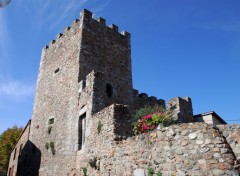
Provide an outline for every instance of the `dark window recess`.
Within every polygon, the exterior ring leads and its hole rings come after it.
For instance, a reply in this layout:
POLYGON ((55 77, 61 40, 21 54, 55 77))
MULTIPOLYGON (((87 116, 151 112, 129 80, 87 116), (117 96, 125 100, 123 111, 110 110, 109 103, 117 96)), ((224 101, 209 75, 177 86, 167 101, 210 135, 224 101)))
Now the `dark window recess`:
POLYGON ((106 93, 108 97, 111 97, 113 93, 113 89, 111 84, 107 83, 106 86, 106 93))
POLYGON ((82 88, 83 90, 86 86, 86 81, 84 79, 82 82, 82 88))
POLYGON ((86 124, 86 113, 85 113, 79 117, 79 121, 78 136, 78 149, 81 150, 85 142, 85 138, 86 124))
POLYGON ((48 120, 48 124, 50 125, 54 123, 54 118, 52 118, 48 120))
POLYGON ((21 156, 23 145, 22 143, 20 146, 19 152, 19 156, 21 156))
POLYGON ((12 168, 10 166, 8 175, 11 176, 11 172, 12 168))
POLYGON ((55 73, 55 74, 59 72, 60 68, 58 68, 54 71, 55 73))
POLYGON ((13 159, 14 161, 16 157, 16 153, 17 149, 15 147, 14 151, 14 155, 13 159))

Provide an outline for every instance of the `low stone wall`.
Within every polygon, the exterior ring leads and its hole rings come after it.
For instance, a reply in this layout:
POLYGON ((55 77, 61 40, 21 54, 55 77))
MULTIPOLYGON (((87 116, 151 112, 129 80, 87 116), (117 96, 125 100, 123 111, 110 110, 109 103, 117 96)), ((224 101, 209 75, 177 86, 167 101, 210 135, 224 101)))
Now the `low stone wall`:
MULTIPOLYGON (((209 125, 202 123, 191 123, 187 124, 176 125, 151 132, 146 134, 130 137, 125 140, 118 141, 112 140, 105 141, 101 136, 107 134, 93 134, 92 139, 95 145, 78 154, 78 158, 77 162, 78 166, 78 171, 77 175, 83 175, 83 168, 87 168, 87 175, 116 176, 141 176, 148 175, 148 170, 152 169, 156 176, 158 172, 164 175, 228 175, 238 175, 238 172, 235 166, 237 166, 237 162, 233 153, 225 138, 219 130, 211 125, 209 125), (96 167, 94 168, 90 167, 89 160, 96 158, 96 167)), ((107 114, 104 114, 105 119, 107 114)))
POLYGON ((235 156, 239 163, 240 161, 240 125, 232 124, 234 125, 217 125, 217 127, 222 133, 222 134, 226 140, 227 142, 230 146, 235 156))

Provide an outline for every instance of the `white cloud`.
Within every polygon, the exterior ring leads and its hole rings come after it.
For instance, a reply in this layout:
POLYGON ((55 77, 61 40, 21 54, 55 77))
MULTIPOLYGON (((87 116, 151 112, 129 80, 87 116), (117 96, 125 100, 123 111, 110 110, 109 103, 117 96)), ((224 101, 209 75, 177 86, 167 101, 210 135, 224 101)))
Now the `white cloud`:
POLYGON ((20 5, 21 9, 23 9, 30 15, 31 15, 33 19, 31 20, 33 21, 32 30, 38 33, 44 29, 55 30, 63 21, 72 19, 75 15, 81 11, 87 4, 94 13, 101 11, 106 8, 106 6, 112 1, 110 0, 103 0, 99 1, 95 0, 73 0, 69 1, 59 0, 44 0, 46 1, 40 0, 16 0, 19 7, 20 5))
POLYGON ((3 73, 3 68, 7 59, 8 59, 8 51, 10 39, 9 34, 7 28, 7 23, 5 21, 5 16, 4 11, 0 11, 0 59, 1 57, 0 62, 0 71, 1 69, 0 73, 0 75, 2 71, 3 73))
POLYGON ((104 10, 111 1, 112 0, 105 0, 105 2, 104 3, 100 5, 95 8, 93 8, 93 12, 96 13, 100 12, 100 11, 104 10))
MULTIPOLYGON (((37 33, 47 28, 50 30, 56 29, 62 22, 68 19, 72 19, 72 16, 81 11, 88 2, 93 6, 89 8, 95 13, 102 11, 109 4, 111 0, 94 1, 86 0, 73 0, 69 1, 59 0, 44 0, 46 1, 40 0, 15 0, 19 10, 20 9, 26 13, 32 16, 33 26, 32 30, 37 33)), ((7 72, 6 63, 10 59, 8 54, 11 46, 11 40, 10 36, 8 32, 8 28, 6 19, 4 11, 0 11, 0 96, 8 95, 9 96, 25 96, 30 95, 34 93, 35 85, 30 84, 22 82, 18 80, 14 80, 7 72)))
MULTIPOLYGON (((25 6, 31 6, 34 13, 33 21, 36 21, 33 25, 33 30, 36 31, 36 30, 39 32, 47 28, 50 30, 56 29, 61 23, 70 17, 72 18, 72 15, 80 11, 83 6, 90 0, 84 0, 78 1, 80 0, 63 1, 45 0, 47 1, 37 0, 36 1, 32 1, 30 5, 29 4, 25 4, 25 6)), ((17 1, 21 1, 23 0, 19 0, 17 1)))
POLYGON ((3 83, 0 83, 0 95, 7 96, 12 96, 16 97, 32 95, 34 93, 35 89, 35 85, 23 83, 18 81, 14 81, 10 80, 12 81, 7 81, 3 83))
POLYGON ((83 7, 84 4, 87 3, 88 0, 83 0, 79 2, 78 1, 80 0, 75 0, 71 1, 65 1, 67 2, 62 4, 58 7, 57 11, 53 12, 51 15, 52 18, 48 20, 50 21, 53 21, 50 26, 49 29, 51 30, 55 28, 71 14, 73 14, 78 11, 79 11, 81 7, 83 7))

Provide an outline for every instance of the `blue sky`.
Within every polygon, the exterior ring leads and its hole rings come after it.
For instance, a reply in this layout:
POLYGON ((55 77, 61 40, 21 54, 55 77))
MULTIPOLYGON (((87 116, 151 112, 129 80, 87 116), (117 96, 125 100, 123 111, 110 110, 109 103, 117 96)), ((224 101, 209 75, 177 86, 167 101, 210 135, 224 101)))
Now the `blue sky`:
POLYGON ((166 100, 178 96, 182 97, 187 96, 192 98, 194 114, 202 113, 213 110, 229 123, 240 123, 240 110, 239 105, 240 91, 240 0, 234 0, 110 0, 12 0, 9 6, 0 9, 0 133, 9 127, 15 125, 24 126, 31 117, 38 71, 42 47, 48 43, 67 26, 71 25, 72 21, 79 16, 80 11, 85 7, 94 13, 96 17, 104 17, 109 25, 113 23, 119 26, 120 31, 124 29, 130 32, 132 37, 132 59, 134 88, 139 90, 166 100))

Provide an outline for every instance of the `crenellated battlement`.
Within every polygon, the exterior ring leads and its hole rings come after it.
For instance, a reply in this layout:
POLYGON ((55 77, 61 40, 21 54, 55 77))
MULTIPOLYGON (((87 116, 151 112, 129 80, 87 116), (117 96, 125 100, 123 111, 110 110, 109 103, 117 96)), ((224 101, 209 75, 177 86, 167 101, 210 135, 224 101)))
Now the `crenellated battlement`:
POLYGON ((97 19, 98 22, 104 26, 106 26, 106 20, 104 18, 100 17, 97 19))
POLYGON ((62 37, 63 35, 64 34, 60 33, 55 37, 58 39, 62 37))
POLYGON ((134 104, 134 108, 135 110, 141 108, 145 107, 146 106, 153 106, 158 105, 163 107, 164 109, 165 107, 165 101, 162 99, 158 99, 154 96, 148 96, 148 94, 144 93, 140 93, 139 95, 139 91, 135 89, 133 91, 134 104))
POLYGON ((79 19, 75 19, 72 23, 71 26, 67 26, 64 30, 63 33, 59 33, 56 37, 55 39, 50 41, 49 45, 47 45, 42 49, 48 49, 53 45, 63 38, 63 37, 68 35, 70 31, 71 32, 75 32, 80 28, 84 28, 84 22, 87 23, 95 23, 97 22, 100 28, 104 28, 105 26, 105 30, 111 30, 115 32, 117 33, 115 34, 119 34, 122 36, 126 36, 124 37, 130 38, 130 33, 124 30, 120 32, 119 31, 118 32, 119 28, 118 26, 114 24, 110 24, 109 26, 106 25, 106 21, 104 18, 100 17, 96 19, 93 18, 93 16, 92 12, 91 12, 86 9, 85 9, 80 13, 80 17, 79 19))
POLYGON ((125 36, 129 37, 130 35, 130 33, 129 33, 124 30, 121 32, 118 31, 118 29, 119 29, 117 25, 113 24, 111 24, 107 27, 106 25, 106 20, 104 18, 100 17, 98 19, 94 19, 93 16, 92 12, 91 12, 86 9, 84 9, 80 14, 80 20, 83 16, 84 17, 88 20, 90 21, 93 20, 91 21, 96 21, 100 23, 101 25, 106 26, 107 28, 112 30, 117 32, 122 35, 125 36))

